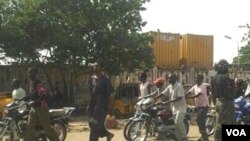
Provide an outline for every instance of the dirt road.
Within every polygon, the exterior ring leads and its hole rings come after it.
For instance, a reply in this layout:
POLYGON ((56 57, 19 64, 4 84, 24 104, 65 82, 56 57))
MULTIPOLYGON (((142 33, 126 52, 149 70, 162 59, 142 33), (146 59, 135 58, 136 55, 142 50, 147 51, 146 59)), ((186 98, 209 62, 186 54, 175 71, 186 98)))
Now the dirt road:
MULTIPOLYGON (((89 136, 89 132, 88 125, 86 122, 81 122, 77 121, 79 122, 71 122, 69 127, 69 131, 67 136, 66 141, 90 141, 88 140, 89 136)), ((197 140, 200 136, 198 131, 198 127, 195 124, 191 123, 190 126, 190 128, 188 136, 188 140, 191 141, 197 141, 197 140)), ((114 129, 110 130, 111 132, 115 134, 113 141, 125 141, 125 140, 123 136, 123 128, 122 124, 120 124, 119 129, 114 129)), ((155 137, 150 137, 152 138, 148 138, 148 141, 156 141, 155 137)), ((106 138, 103 138, 98 141, 106 141, 106 138)), ((212 137, 211 139, 210 137, 210 141, 213 141, 212 137)))

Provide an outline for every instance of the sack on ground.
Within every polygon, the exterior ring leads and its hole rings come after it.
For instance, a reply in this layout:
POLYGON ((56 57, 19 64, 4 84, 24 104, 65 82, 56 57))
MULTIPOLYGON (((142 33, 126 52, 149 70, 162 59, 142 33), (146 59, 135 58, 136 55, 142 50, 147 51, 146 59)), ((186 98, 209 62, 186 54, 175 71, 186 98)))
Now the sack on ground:
POLYGON ((105 121, 105 127, 108 129, 117 129, 118 127, 118 122, 115 117, 116 116, 111 115, 107 115, 105 121))

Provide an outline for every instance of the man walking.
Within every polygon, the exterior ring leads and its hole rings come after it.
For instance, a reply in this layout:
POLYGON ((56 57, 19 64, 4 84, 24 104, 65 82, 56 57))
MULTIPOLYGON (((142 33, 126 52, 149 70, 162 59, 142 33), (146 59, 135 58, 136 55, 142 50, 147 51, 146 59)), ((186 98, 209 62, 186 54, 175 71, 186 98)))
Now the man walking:
POLYGON ((95 63, 96 64, 92 64, 92 68, 93 74, 90 78, 89 83, 89 88, 91 97, 90 102, 88 106, 88 112, 90 119, 89 123, 90 129, 90 134, 89 141, 98 141, 100 136, 101 137, 107 137, 107 141, 111 141, 114 135, 108 131, 107 130, 104 125, 106 114, 111 111, 110 110, 112 105, 111 93, 112 94, 114 90, 109 79, 103 72, 99 64, 95 63))
POLYGON ((203 75, 198 74, 196 81, 196 85, 195 85, 190 89, 188 91, 186 95, 186 99, 187 98, 195 98, 195 105, 198 111, 197 120, 196 118, 199 129, 199 131, 202 136, 201 137, 198 141, 207 141, 209 140, 208 137, 206 130, 206 121, 208 109, 209 104, 208 95, 209 91, 209 87, 210 87, 208 83, 203 83, 203 79, 204 79, 203 75), (195 94, 196 95, 192 96, 187 97, 187 96, 191 94, 195 94))

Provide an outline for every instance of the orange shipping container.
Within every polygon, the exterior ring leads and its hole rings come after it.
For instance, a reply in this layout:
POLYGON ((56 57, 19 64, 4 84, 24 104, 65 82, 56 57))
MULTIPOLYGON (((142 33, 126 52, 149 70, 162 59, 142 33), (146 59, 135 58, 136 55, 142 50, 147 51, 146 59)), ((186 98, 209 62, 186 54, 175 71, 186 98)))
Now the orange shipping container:
POLYGON ((183 35, 181 41, 180 40, 181 48, 180 54, 181 56, 181 63, 185 65, 187 67, 193 67, 201 69, 207 69, 209 70, 213 68, 213 36, 203 35, 185 34, 187 35, 183 35))
POLYGON ((155 64, 158 68, 163 69, 179 69, 180 51, 180 46, 179 41, 181 36, 180 35, 180 34, 169 33, 151 32, 153 37, 154 37, 154 43, 150 46, 153 48, 153 52, 155 57, 155 64))

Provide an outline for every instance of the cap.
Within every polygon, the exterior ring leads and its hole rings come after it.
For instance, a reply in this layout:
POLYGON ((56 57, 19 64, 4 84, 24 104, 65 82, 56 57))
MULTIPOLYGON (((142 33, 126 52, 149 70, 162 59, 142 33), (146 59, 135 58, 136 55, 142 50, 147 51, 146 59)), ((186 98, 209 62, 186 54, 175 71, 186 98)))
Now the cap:
POLYGON ((165 82, 164 78, 160 77, 161 78, 157 78, 154 82, 153 80, 153 83, 158 86, 163 86, 164 82, 165 82))

